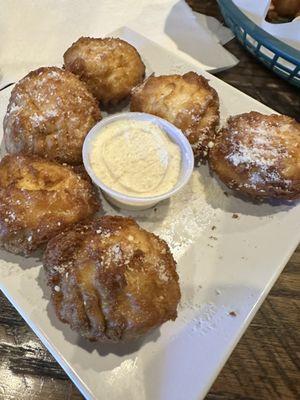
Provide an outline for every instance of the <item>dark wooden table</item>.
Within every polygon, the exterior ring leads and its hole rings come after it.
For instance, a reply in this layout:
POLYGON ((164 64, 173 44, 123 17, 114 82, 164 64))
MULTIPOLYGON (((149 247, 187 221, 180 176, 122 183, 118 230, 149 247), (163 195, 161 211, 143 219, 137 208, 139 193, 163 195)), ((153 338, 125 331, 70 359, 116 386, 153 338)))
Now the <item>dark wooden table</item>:
MULTIPOLYGON (((272 400, 279 399, 300 399, 299 353, 300 349, 299 321, 300 309, 300 281, 299 277, 300 257, 300 246, 292 257, 248 329, 209 392, 207 399, 223 400, 238 399, 272 400)), ((77 400, 83 398, 60 367, 20 316, 5 298, 0 295, 0 400, 21 400, 77 400)), ((300 119, 300 93, 295 89, 263 67, 238 44, 235 39, 225 47, 240 59, 239 66, 217 75, 223 80, 278 111, 296 118, 300 119)), ((191 0, 187 1, 195 10, 221 19, 216 2, 212 0, 191 0)))

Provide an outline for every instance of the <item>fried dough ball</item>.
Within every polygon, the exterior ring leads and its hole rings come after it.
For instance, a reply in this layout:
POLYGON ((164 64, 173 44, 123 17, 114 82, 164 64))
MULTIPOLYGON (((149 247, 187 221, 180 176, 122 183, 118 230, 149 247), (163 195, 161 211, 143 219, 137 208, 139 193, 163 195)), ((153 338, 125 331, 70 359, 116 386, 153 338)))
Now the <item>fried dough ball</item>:
POLYGON ((64 64, 66 69, 79 76, 87 85, 90 90, 99 101, 105 106, 115 105, 125 98, 129 96, 131 89, 143 80, 145 72, 145 67, 137 50, 131 45, 125 41, 117 38, 97 38, 81 37, 64 53, 64 64))
POLYGON ((76 226, 52 239, 48 244, 44 257, 44 265, 52 295, 52 299, 58 318, 87 339, 94 341, 124 341, 138 337, 159 326, 167 320, 175 320, 177 316, 177 306, 180 299, 180 291, 176 269, 176 264, 167 244, 157 236, 142 229, 133 219, 115 216, 106 216, 76 226))
POLYGON ((86 174, 78 174, 74 172, 72 167, 61 165, 55 162, 40 158, 36 156, 12 155, 7 155, 0 161, 0 246, 13 253, 27 256, 41 245, 70 225, 89 217, 99 209, 100 204, 96 193, 86 174))
POLYGON ((12 91, 6 115, 4 119, 4 136, 6 148, 9 153, 34 154, 61 162, 65 162, 74 165, 82 163, 82 147, 85 136, 101 117, 100 111, 96 100, 88 90, 85 84, 72 74, 55 67, 43 67, 31 72, 16 84, 12 91))
POLYGON ((251 112, 229 118, 226 127, 221 130, 210 153, 209 160, 210 167, 229 188, 255 199, 269 199, 273 198, 290 200, 300 198, 300 124, 291 118, 281 115, 264 115, 257 112, 251 112))
POLYGON ((300 10, 300 0, 272 0, 272 4, 274 5, 275 10, 278 14, 279 16, 284 17, 296 17, 296 15, 300 10))
POLYGON ((300 15, 300 0, 272 0, 269 9, 267 13, 266 20, 270 22, 280 23, 285 22, 292 20, 300 15))
POLYGON ((205 78, 192 71, 183 75, 150 76, 146 81, 132 91, 131 107, 131 111, 136 111, 150 113, 165 119, 172 123, 182 131, 188 139, 193 149, 195 156, 205 159, 214 139, 217 127, 219 123, 219 100, 216 91, 210 86, 205 78))

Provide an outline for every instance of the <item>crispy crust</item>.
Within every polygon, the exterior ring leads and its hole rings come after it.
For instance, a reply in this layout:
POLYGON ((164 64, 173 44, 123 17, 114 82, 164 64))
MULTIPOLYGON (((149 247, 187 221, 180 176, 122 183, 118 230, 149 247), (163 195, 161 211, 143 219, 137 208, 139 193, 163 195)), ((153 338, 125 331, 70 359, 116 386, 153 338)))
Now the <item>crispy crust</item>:
POLYGON ((0 161, 0 247, 17 254, 21 253, 27 256, 41 245, 70 225, 75 223, 92 215, 99 209, 100 204, 96 193, 86 174, 76 174, 71 166, 64 166, 54 162, 34 156, 14 155, 7 155, 0 161))
POLYGON ((90 90, 99 101, 105 106, 115 105, 125 98, 128 97, 132 88, 143 80, 145 73, 145 67, 137 50, 131 45, 125 41, 117 38, 97 38, 81 37, 64 53, 64 64, 66 69, 79 76, 87 85, 90 90))
POLYGON ((131 107, 131 111, 137 111, 144 112, 156 115, 169 121, 182 130, 192 146, 195 156, 205 160, 211 144, 214 140, 217 127, 219 123, 219 99, 216 91, 210 86, 205 78, 192 71, 183 75, 150 76, 146 81, 132 91, 131 107))
POLYGON ((3 122, 5 146, 8 152, 13 153, 33 154, 74 165, 82 163, 82 144, 87 133, 102 117, 96 100, 88 90, 84 83, 71 73, 55 67, 43 67, 31 72, 16 84, 12 91, 6 115, 3 122))
POLYGON ((69 325, 87 339, 95 341, 120 341, 136 338, 159 326, 167 320, 175 320, 177 313, 176 309, 180 298, 180 292, 176 270, 176 265, 168 246, 165 242, 153 234, 141 229, 133 219, 115 216, 106 216, 84 223, 80 224, 54 238, 48 243, 44 258, 44 265, 48 278, 48 282, 52 295, 52 299, 58 318, 69 325))
POLYGON ((226 127, 220 131, 214 145, 210 153, 209 160, 210 167, 227 186, 240 193, 255 199, 268 199, 272 198, 292 200, 300 198, 300 124, 291 118, 280 115, 263 115, 257 112, 250 112, 229 118, 226 127))

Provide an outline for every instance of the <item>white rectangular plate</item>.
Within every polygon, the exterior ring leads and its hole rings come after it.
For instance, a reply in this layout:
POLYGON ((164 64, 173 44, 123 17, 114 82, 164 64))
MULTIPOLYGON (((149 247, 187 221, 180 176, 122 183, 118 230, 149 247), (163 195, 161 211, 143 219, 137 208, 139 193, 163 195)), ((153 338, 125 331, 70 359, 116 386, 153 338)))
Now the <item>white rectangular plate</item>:
MULTIPOLYGON (((87 399, 134 400, 190 400, 203 398, 228 357, 299 242, 300 234, 300 205, 256 205, 224 194, 224 189, 210 176, 206 165, 196 169, 188 186, 169 201, 163 202, 153 209, 141 212, 122 212, 121 215, 132 215, 145 228, 155 232, 167 241, 178 263, 182 296, 177 320, 165 324, 150 335, 136 342, 120 345, 105 345, 88 343, 57 320, 49 301, 49 297, 40 260, 31 258, 27 259, 1 251, 0 285, 2 290, 82 392, 87 399), (233 219, 233 213, 237 213, 239 217, 233 219), (229 315, 232 310, 236 315, 229 315)), ((270 114, 270 109, 209 74, 197 69, 145 38, 124 28, 114 34, 122 37, 137 47, 147 65, 148 73, 154 70, 156 74, 183 72, 194 70, 208 78, 220 97, 222 122, 229 115, 255 110, 270 114)), ((10 93, 10 88, 0 92, 0 120, 4 116, 10 93)), ((118 213, 104 201, 105 213, 118 213)))

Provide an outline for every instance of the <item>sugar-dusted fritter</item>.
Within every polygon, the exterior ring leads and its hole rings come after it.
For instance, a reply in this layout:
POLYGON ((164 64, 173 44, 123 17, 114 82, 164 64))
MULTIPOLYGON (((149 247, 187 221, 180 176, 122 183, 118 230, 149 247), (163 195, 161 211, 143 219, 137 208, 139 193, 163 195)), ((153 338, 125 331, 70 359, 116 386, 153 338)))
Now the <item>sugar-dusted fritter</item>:
POLYGON ((175 75, 151 76, 139 86, 133 89, 131 101, 131 111, 135 111, 144 112, 156 115, 167 120, 172 123, 182 131, 188 139, 193 149, 195 156, 205 160, 215 137, 216 129, 219 123, 219 99, 216 91, 212 88, 204 77, 193 72, 189 72, 183 75, 175 75))
POLYGON ((125 98, 128 97, 132 88, 143 80, 145 72, 145 67, 137 50, 131 45, 125 41, 118 38, 97 38, 81 37, 64 53, 64 64, 66 69, 79 76, 87 85, 90 90, 99 101, 105 106, 110 106, 115 105, 125 98))
POLYGON ((133 219, 114 216, 105 216, 86 223, 79 224, 54 238, 48 243, 44 258, 44 264, 55 310, 59 319, 68 324, 81 335, 92 341, 112 341, 116 342, 136 338, 159 326, 167 320, 175 320, 177 313, 177 306, 180 299, 180 291, 176 269, 176 265, 168 246, 163 240, 153 234, 142 229, 133 219))
POLYGON ((230 117, 225 128, 220 131, 210 154, 209 164, 211 168, 228 187, 242 194, 255 199, 269 199, 273 198, 290 200, 300 198, 300 124, 291 118, 283 115, 264 115, 257 112, 252 112, 230 117))
POLYGON ((0 247, 14 253, 28 255, 44 243, 67 227, 92 215, 99 209, 100 205, 97 194, 85 173, 75 173, 72 167, 63 165, 35 156, 13 155, 7 155, 0 161, 0 247))
POLYGON ((85 136, 101 117, 97 101, 89 91, 84 83, 71 73, 55 67, 43 67, 31 72, 16 84, 12 91, 6 115, 4 119, 4 138, 7 151, 11 153, 35 154, 40 156, 75 165, 82 163, 82 147, 85 136))

